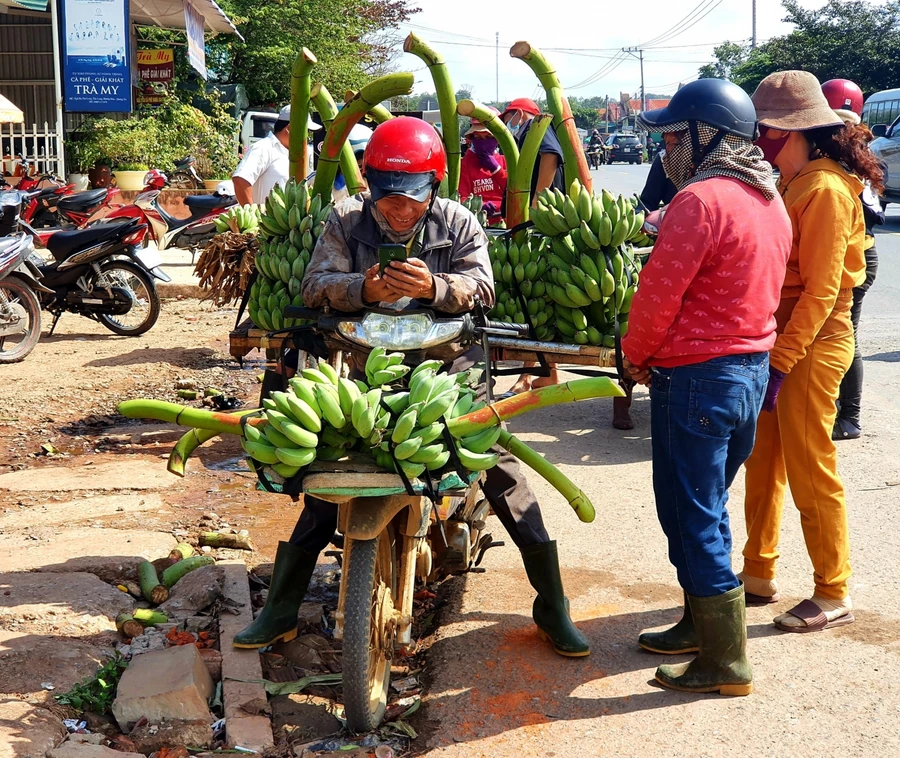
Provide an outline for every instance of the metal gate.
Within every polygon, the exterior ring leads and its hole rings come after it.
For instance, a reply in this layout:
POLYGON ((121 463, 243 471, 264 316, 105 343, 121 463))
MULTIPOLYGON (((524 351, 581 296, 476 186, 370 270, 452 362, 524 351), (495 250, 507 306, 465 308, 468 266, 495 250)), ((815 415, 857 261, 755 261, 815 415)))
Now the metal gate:
POLYGON ((23 156, 32 162, 32 171, 37 174, 49 174, 58 175, 61 169, 59 151, 59 138, 54 128, 45 121, 42 127, 34 123, 30 127, 23 124, 0 124, 0 154, 2 154, 2 171, 9 175, 15 175, 18 167, 18 156, 23 156))

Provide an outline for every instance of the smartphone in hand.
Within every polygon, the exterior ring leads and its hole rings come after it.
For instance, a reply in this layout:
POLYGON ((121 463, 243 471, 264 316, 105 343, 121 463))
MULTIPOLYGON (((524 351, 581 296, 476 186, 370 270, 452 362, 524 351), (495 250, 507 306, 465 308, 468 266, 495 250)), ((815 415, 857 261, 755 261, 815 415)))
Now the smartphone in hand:
POLYGON ((378 249, 380 271, 382 275, 391 261, 406 261, 408 257, 408 251, 406 246, 402 244, 381 244, 378 249))

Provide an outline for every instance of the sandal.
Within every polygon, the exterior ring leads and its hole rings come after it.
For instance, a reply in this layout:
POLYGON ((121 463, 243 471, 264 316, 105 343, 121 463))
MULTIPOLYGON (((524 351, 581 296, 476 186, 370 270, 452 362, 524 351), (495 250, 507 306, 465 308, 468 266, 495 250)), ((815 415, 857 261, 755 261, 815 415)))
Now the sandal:
POLYGON ((780 622, 774 621, 775 626, 783 631, 793 633, 805 633, 816 632, 853 623, 855 619, 851 611, 838 618, 829 621, 825 614, 816 603, 806 598, 787 612, 787 613, 803 621, 806 625, 801 627, 788 626, 780 622))

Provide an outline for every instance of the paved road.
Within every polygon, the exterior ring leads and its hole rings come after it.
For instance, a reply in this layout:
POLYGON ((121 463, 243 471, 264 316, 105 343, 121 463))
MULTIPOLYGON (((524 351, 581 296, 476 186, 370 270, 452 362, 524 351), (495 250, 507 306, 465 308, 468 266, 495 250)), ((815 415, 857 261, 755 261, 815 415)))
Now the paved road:
MULTIPOLYGON (((853 551, 852 593, 857 609, 857 624, 817 635, 780 635, 769 622, 812 590, 811 571, 795 509, 786 504, 779 573, 785 599, 775 607, 748 609, 750 653, 755 675, 755 693, 748 698, 697 697, 661 690, 651 682, 659 657, 641 652, 634 644, 639 631, 675 621, 681 596, 655 515, 650 482, 649 408, 645 393, 635 397, 636 431, 624 434, 610 428, 610 403, 558 407, 517 419, 512 430, 556 463, 592 497, 599 513, 593 525, 580 524, 557 493, 532 476, 551 535, 559 541, 566 585, 574 616, 594 645, 589 659, 563 660, 548 651, 536 637, 530 618, 531 591, 512 545, 487 553, 487 573, 462 579, 429 659, 432 677, 426 715, 433 723, 427 754, 435 756, 691 756, 804 754, 900 756, 900 579, 900 532, 896 520, 900 473, 900 207, 893 206, 888 224, 877 234, 881 263, 878 279, 866 303, 861 340, 867 371, 863 440, 840 444, 840 468, 848 493, 853 551)), ((629 194, 641 188, 648 168, 616 165, 595 171, 595 186, 629 194)), ((742 481, 731 492, 735 546, 743 545, 742 481)))

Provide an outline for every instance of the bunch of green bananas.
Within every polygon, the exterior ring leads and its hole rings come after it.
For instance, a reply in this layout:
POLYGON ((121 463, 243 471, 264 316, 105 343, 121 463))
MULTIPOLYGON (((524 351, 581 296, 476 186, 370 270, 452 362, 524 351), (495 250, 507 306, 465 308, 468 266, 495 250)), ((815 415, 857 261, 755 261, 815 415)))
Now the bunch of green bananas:
POLYGON ((242 206, 235 206, 218 216, 214 222, 217 233, 223 233, 227 231, 233 231, 237 233, 258 234, 260 227, 261 207, 255 203, 242 206))
MULTIPOLYGON (((267 424, 257 427, 245 425, 242 445, 253 464, 282 479, 289 479, 314 460, 335 461, 354 451, 369 455, 383 468, 393 472, 399 467, 412 480, 428 470, 438 479, 451 460, 444 432, 447 421, 482 407, 473 385, 480 379, 480 369, 454 375, 438 374, 441 361, 425 361, 410 372, 401 353, 388 354, 380 347, 371 352, 366 365, 367 382, 340 377, 326 361, 320 361, 317 368, 302 368, 300 375, 290 380, 288 392, 276 392, 262 402, 267 424), (404 389, 388 384, 408 377, 404 389)), ((461 464, 470 471, 481 471, 496 465, 499 456, 488 451, 497 441, 502 429, 498 425, 455 441, 457 454, 461 464)))
POLYGON ((310 201, 306 183, 297 184, 292 178, 283 189, 279 186, 275 187, 266 202, 266 209, 260 220, 261 237, 255 263, 260 276, 252 287, 248 310, 254 323, 266 330, 277 330, 296 325, 299 321, 283 318, 282 309, 286 305, 302 306, 301 283, 315 246, 333 206, 329 203, 324 205, 320 196, 316 195, 310 201))
POLYGON ((487 212, 483 208, 484 203, 482 197, 477 195, 473 195, 461 203, 465 207, 474 214, 482 227, 486 227, 489 225, 487 212))
POLYGON ((520 245, 500 237, 490 237, 489 251, 494 279, 496 301, 490 315, 492 319, 520 324, 527 323, 522 303, 517 296, 517 290, 523 295, 530 320, 535 329, 537 340, 546 341, 553 339, 553 304, 549 297, 545 279, 549 266, 546 253, 548 246, 547 239, 533 236, 520 245))

